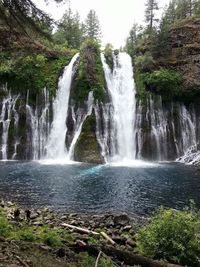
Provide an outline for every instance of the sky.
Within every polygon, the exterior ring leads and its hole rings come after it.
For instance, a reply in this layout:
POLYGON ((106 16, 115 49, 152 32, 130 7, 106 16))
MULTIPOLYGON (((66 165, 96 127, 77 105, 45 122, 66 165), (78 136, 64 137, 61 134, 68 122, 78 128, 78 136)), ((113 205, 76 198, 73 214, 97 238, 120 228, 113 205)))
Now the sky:
MULTIPOLYGON (((74 12, 78 11, 80 15, 81 20, 84 21, 90 9, 94 9, 96 12, 100 21, 101 28, 102 34, 102 44, 111 43, 116 48, 120 48, 120 46, 124 46, 125 41, 134 22, 136 22, 140 24, 144 24, 144 20, 145 4, 146 0, 71 0, 70 3, 71 7, 74 12)), ((68 3, 64 4, 57 4, 51 0, 49 4, 45 6, 44 0, 34 0, 38 7, 42 9, 52 16, 56 20, 62 19, 62 16, 69 5, 68 3)), ((158 0, 160 9, 158 16, 162 13, 163 7, 168 4, 169 0, 158 0)))

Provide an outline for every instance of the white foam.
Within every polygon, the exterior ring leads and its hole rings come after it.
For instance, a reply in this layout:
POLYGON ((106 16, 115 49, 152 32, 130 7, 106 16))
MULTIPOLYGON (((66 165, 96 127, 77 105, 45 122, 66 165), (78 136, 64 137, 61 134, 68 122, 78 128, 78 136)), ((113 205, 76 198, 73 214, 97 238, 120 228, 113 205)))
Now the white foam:
POLYGON ((115 167, 124 167, 139 168, 139 167, 143 168, 148 167, 146 168, 151 167, 156 167, 160 166, 160 164, 156 162, 151 162, 140 160, 128 160, 124 159, 123 161, 113 162, 112 162, 106 165, 109 165, 115 167))
POLYGON ((82 163, 78 162, 66 159, 67 158, 63 158, 59 159, 47 159, 35 161, 42 165, 69 165, 80 164, 82 163))

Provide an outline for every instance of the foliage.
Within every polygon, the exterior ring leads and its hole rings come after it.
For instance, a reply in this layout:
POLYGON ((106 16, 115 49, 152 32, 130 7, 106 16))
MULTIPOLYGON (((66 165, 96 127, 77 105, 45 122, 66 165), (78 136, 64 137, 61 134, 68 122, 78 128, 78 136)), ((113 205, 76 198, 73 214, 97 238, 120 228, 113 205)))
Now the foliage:
MULTIPOLYGON (((51 28, 54 21, 43 11, 39 9, 33 1, 29 0, 1 0, 0 5, 0 24, 7 28, 10 33, 16 35, 17 33, 21 33, 25 35, 30 38, 34 35, 36 38, 39 34, 40 37, 50 37, 51 28)), ((61 2, 64 0, 54 0, 57 2, 61 2)))
POLYGON ((133 59, 136 53, 136 49, 138 42, 139 37, 138 39, 138 37, 140 32, 142 28, 136 23, 134 23, 129 33, 129 35, 127 39, 126 40, 126 44, 124 49, 127 53, 131 55, 131 56, 133 59))
POLYGON ((101 36, 101 32, 99 20, 97 15, 95 11, 96 10, 90 10, 87 16, 84 26, 84 32, 85 38, 87 38, 96 39, 96 40, 100 41, 101 36))
POLYGON ((141 55, 136 57, 134 62, 137 68, 142 72, 147 72, 152 70, 154 66, 154 60, 150 52, 147 52, 143 55, 141 55))
POLYGON ((41 91, 45 87, 47 87, 51 94, 54 95, 56 91, 57 85, 57 80, 60 72, 64 66, 68 64, 71 56, 60 56, 56 58, 48 58, 41 54, 32 55, 29 53, 17 55, 10 56, 6 54, 1 54, 0 69, 0 83, 7 83, 8 88, 18 91, 16 92, 25 93, 28 89, 31 93, 36 94, 41 91))
POLYGON ((104 54, 106 61, 109 66, 112 71, 113 69, 113 48, 112 44, 108 43, 107 43, 104 49, 104 54))
POLYGON ((82 45, 81 47, 80 54, 80 62, 79 64, 77 76, 75 80, 74 89, 72 93, 72 97, 78 102, 79 102, 83 103, 88 97, 89 92, 93 90, 94 98, 100 101, 104 101, 106 97, 106 92, 104 88, 104 73, 101 61, 100 52, 100 47, 98 43, 98 42, 93 39, 86 39, 82 45))
POLYGON ((33 229, 26 227, 22 227, 22 228, 17 231, 17 232, 12 234, 11 236, 13 239, 14 235, 16 240, 17 239, 25 241, 32 242, 36 240, 36 236, 33 230, 33 229))
POLYGON ((83 32, 81 23, 80 22, 80 18, 78 13, 74 14, 73 13, 70 7, 64 14, 60 22, 59 23, 58 28, 53 37, 56 42, 56 43, 61 44, 67 43, 66 44, 68 48, 72 48, 79 49, 80 47, 83 36, 83 32))
POLYGON ((50 230, 51 231, 47 231, 47 234, 46 232, 43 238, 44 242, 45 243, 50 246, 55 247, 60 246, 61 244, 61 240, 59 236, 56 231, 50 230))
POLYGON ((147 90, 161 94, 163 96, 168 99, 172 98, 173 96, 180 95, 182 86, 182 79, 181 75, 177 72, 172 70, 165 69, 161 69, 155 71, 151 73, 147 73, 143 75, 143 80, 147 90))
POLYGON ((137 94, 137 98, 138 96, 141 100, 145 100, 149 94, 149 91, 146 90, 144 83, 143 75, 139 70, 137 67, 135 70, 134 78, 136 86, 137 94))
POLYGON ((136 236, 137 251, 141 254, 150 257, 167 260, 173 262, 184 265, 195 266, 199 266, 200 262, 200 217, 198 213, 192 209, 192 210, 177 211, 172 209, 166 209, 160 208, 151 219, 149 223, 140 230, 136 236))
POLYGON ((153 27, 153 23, 157 21, 158 21, 155 17, 155 11, 158 10, 158 4, 156 0, 147 0, 146 2, 145 19, 147 24, 148 22, 148 30, 150 35, 151 35, 153 27))
MULTIPOLYGON (((95 264, 96 259, 90 256, 89 255, 87 252, 82 252, 84 253, 80 253, 79 260, 78 262, 79 266, 88 267, 93 267, 95 264)), ((114 267, 115 265, 110 261, 109 260, 102 257, 100 257, 98 265, 98 267, 114 267)))
POLYGON ((12 231, 12 227, 9 223, 4 213, 3 209, 0 208, 0 238, 1 236, 3 237, 7 237, 9 236, 11 231, 12 231))

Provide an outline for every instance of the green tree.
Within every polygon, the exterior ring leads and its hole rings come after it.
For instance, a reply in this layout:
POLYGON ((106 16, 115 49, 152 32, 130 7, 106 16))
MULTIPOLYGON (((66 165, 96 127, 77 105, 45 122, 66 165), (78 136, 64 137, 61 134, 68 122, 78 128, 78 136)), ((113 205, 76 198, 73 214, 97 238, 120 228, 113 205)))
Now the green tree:
POLYGON ((79 50, 82 39, 82 34, 83 36, 80 20, 79 14, 78 13, 74 14, 73 13, 70 7, 68 9, 63 16, 63 17, 60 22, 57 30, 54 36, 55 41, 60 44, 67 43, 67 46, 70 48, 75 48, 79 50))
POLYGON ((96 10, 90 10, 88 14, 84 25, 85 37, 88 38, 95 39, 99 41, 100 41, 101 36, 101 32, 99 20, 97 15, 95 11, 96 10))
POLYGON ((129 35, 127 39, 126 40, 125 51, 133 57, 134 57, 134 56, 136 52, 136 48, 138 41, 138 33, 141 29, 141 25, 140 27, 137 23, 134 23, 129 33, 129 35))
POLYGON ((176 18, 177 20, 181 20, 184 19, 190 15, 191 11, 191 0, 177 0, 176 13, 176 18))
POLYGON ((156 10, 160 9, 158 8, 158 4, 156 0, 147 0, 146 5, 145 3, 146 8, 145 13, 145 20, 148 25, 148 29, 150 36, 152 33, 152 31, 154 23, 155 22, 159 20, 155 18, 155 14, 156 10))
POLYGON ((26 35, 29 36, 34 33, 38 35, 46 36, 49 34, 46 30, 50 28, 53 22, 53 20, 44 12, 38 8, 37 7, 31 0, 1 0, 0 3, 0 19, 1 25, 2 25, 8 28, 10 33, 21 32, 26 35))
POLYGON ((196 16, 200 17, 200 1, 198 0, 194 0, 193 3, 193 15, 196 16))

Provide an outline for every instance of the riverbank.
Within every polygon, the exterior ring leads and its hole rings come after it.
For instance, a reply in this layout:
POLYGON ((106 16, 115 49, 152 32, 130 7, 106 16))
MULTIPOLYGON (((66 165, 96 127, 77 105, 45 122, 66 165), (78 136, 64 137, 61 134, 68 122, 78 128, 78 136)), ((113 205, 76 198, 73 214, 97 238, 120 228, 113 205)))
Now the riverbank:
MULTIPOLYGON (((149 218, 134 216, 130 216, 126 214, 113 214, 109 213, 98 215, 93 215, 52 211, 46 208, 42 209, 24 209, 11 202, 6 202, 2 201, 0 211, 0 266, 3 267, 52 267, 60 267, 64 266, 69 267, 109 267, 122 266, 126 267, 133 266, 147 266, 151 267, 172 266, 179 266, 174 264, 169 264, 163 261, 140 255, 138 253, 136 235, 152 220, 149 218)), ((163 217, 163 221, 167 218, 163 217)), ((146 234, 148 237, 148 229, 146 234)))

